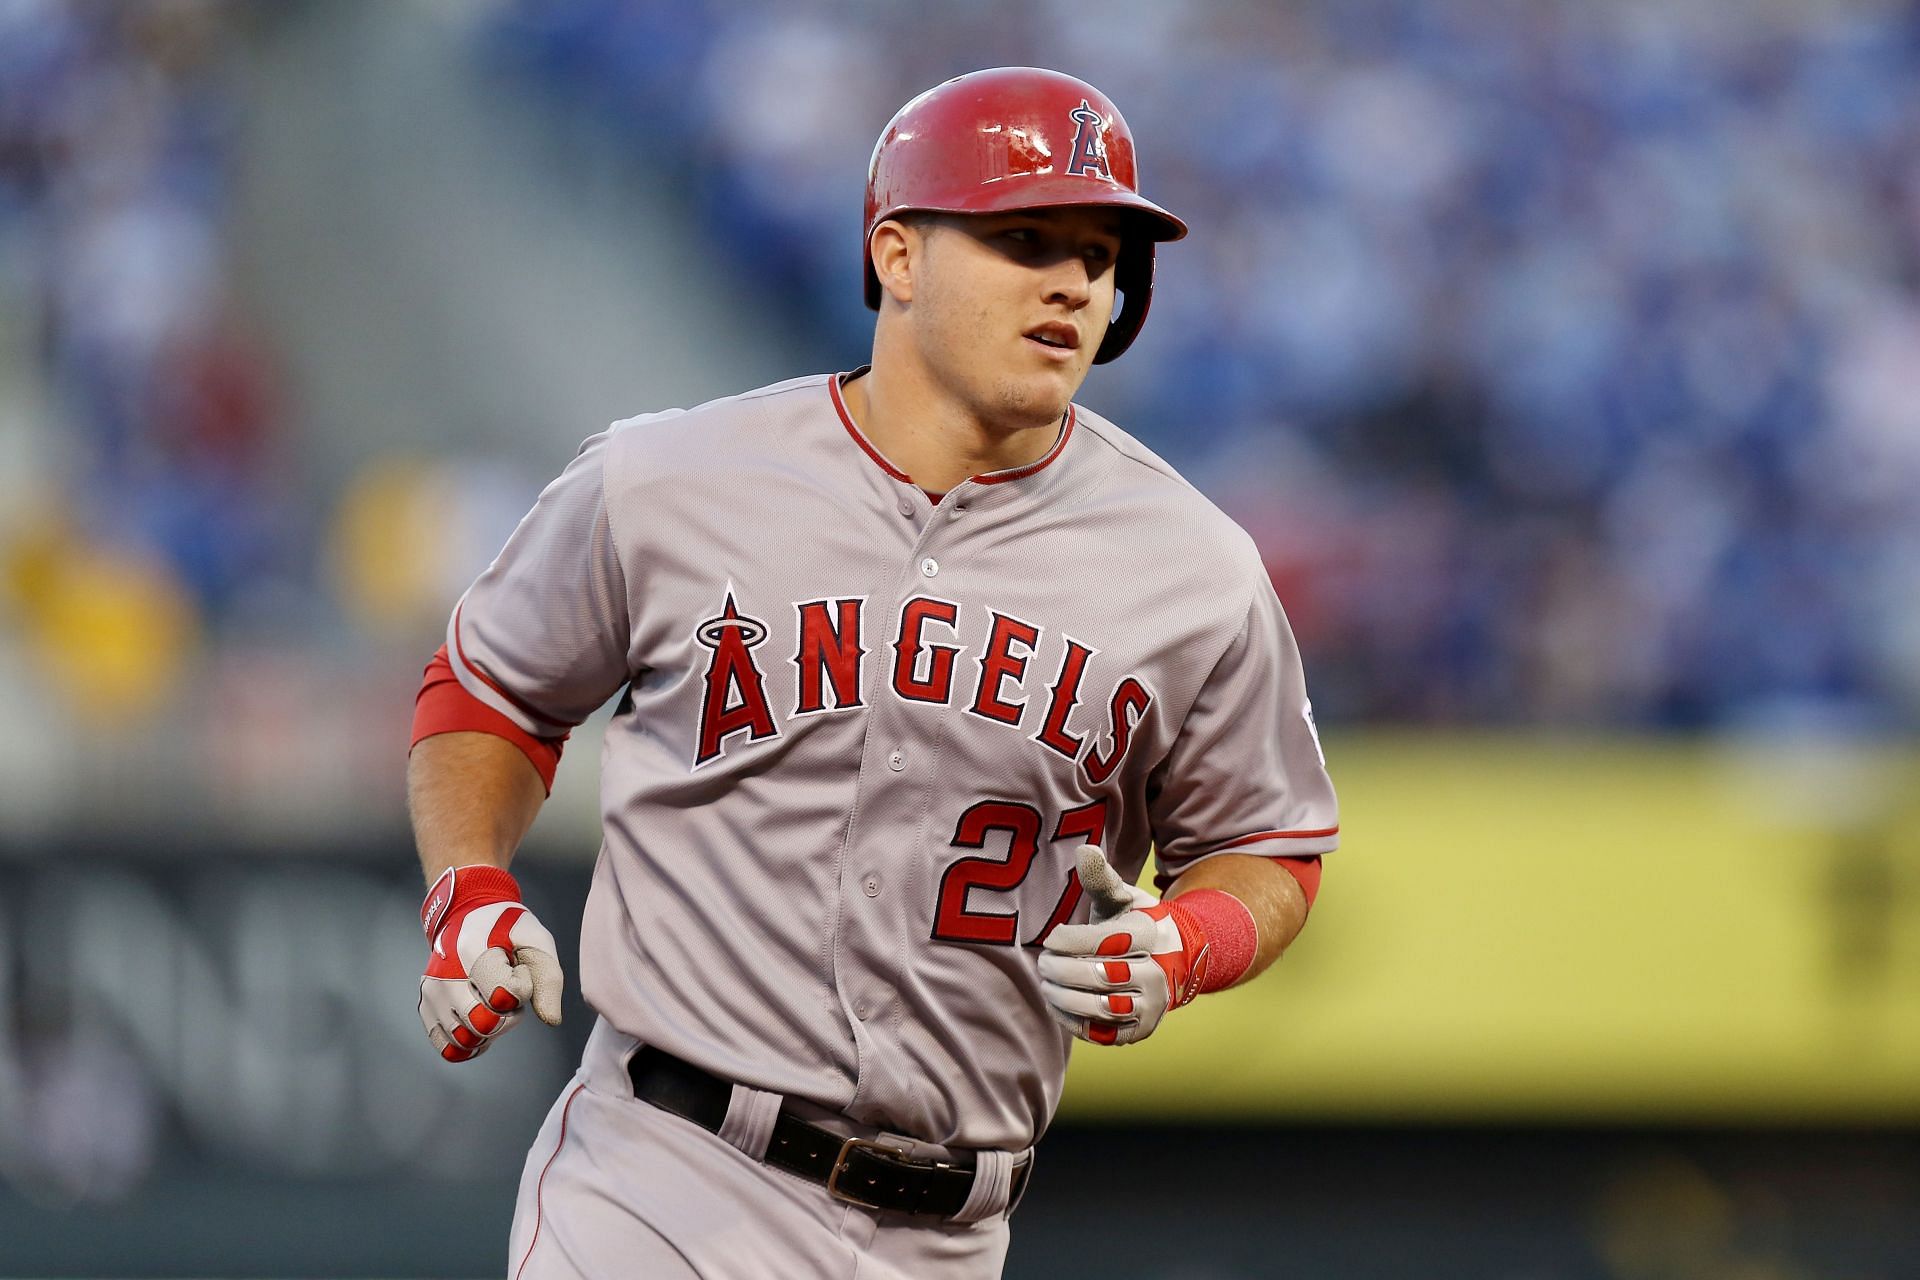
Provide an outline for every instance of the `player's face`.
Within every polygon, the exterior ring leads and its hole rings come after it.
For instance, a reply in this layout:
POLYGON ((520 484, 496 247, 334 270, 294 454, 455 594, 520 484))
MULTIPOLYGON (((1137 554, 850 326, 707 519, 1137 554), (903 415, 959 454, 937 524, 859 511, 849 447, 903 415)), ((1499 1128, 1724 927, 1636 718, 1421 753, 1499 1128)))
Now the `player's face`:
POLYGON ((1115 299, 1114 264, 1122 248, 1123 218, 1111 210, 1073 208, 942 218, 925 227, 925 252, 916 269, 911 321, 922 358, 936 379, 985 422, 1025 428, 1059 419, 1086 376, 1109 323, 1115 299))

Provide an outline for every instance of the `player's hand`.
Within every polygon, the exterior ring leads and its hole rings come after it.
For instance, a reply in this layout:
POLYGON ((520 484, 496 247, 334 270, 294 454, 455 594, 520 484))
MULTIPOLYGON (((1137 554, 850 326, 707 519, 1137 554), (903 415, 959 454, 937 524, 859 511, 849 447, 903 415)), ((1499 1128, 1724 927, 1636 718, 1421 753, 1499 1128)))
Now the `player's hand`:
POLYGON ((430 1041, 446 1061, 459 1062, 478 1056, 499 1036, 518 1022, 527 1004, 547 1025, 559 1025, 564 978, 552 935, 521 903, 519 886, 504 869, 479 865, 447 869, 435 883, 422 905, 422 924, 432 948, 420 989, 419 1012, 430 1041))
POLYGON ((1085 845, 1078 850, 1078 878, 1093 905, 1090 924, 1058 926, 1047 936, 1039 962, 1043 993, 1051 1013, 1077 1037, 1098 1045, 1130 1044, 1148 1037, 1168 1011, 1189 1002, 1199 990, 1209 952, 1198 931, 1176 902, 1162 902, 1152 894, 1124 882, 1097 846, 1085 845))

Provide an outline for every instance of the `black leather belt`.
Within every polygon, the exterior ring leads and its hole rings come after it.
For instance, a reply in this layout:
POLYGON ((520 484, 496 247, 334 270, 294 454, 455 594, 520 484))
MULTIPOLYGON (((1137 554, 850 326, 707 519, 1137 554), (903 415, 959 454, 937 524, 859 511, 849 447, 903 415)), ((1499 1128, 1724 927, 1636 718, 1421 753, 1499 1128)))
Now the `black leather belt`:
MULTIPOLYGON (((875 1140, 843 1137, 797 1117, 783 1108, 776 1117, 764 1162, 824 1186, 834 1197, 869 1208, 950 1217, 959 1212, 972 1193, 976 1160, 972 1151, 957 1151, 949 1161, 913 1159, 875 1140)), ((732 1086, 728 1082, 654 1047, 644 1046, 630 1058, 628 1069, 637 1097, 718 1134, 731 1104, 732 1086)), ((1032 1166, 1031 1157, 1013 1168, 1008 1205, 1017 1204, 1032 1166)))

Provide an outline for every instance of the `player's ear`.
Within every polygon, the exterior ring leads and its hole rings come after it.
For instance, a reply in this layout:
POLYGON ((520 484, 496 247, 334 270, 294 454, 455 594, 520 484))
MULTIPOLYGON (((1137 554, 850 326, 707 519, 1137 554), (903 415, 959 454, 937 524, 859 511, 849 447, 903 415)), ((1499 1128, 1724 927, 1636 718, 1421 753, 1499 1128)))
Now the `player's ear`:
POLYGON ((869 242, 870 259, 882 292, 901 305, 912 301, 915 270, 923 260, 925 237, 922 227, 896 219, 888 219, 876 225, 869 242))

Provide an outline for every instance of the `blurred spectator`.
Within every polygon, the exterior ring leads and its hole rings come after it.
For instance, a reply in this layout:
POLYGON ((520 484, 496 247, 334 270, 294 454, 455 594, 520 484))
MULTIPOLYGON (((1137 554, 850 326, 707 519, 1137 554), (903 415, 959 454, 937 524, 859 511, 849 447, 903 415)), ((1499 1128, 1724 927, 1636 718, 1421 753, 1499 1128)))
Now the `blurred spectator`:
POLYGON ((1696 6, 1325 0, 1301 5, 989 5, 931 10, 807 0, 767 16, 734 3, 527 3, 501 7, 487 49, 631 137, 658 162, 686 173, 729 257, 822 331, 821 360, 846 365, 864 348, 869 323, 855 288, 862 161, 880 124, 909 93, 978 65, 1032 61, 1089 77, 1122 102, 1141 141, 1148 192, 1190 220, 1196 236, 1164 253, 1154 320, 1130 356, 1095 378, 1088 394, 1182 467, 1255 532, 1283 586, 1329 715, 1703 726, 1780 702, 1821 701, 1871 726, 1920 720, 1920 358, 1920 16, 1907 4, 1696 6))
MULTIPOLYGON (((990 3, 935 11, 836 0, 800 0, 773 13, 732 0, 518 0, 479 18, 484 50, 676 177, 732 263, 791 310, 824 366, 856 362, 869 335, 855 271, 864 158, 880 123, 910 92, 977 65, 1031 60, 1090 77, 1123 103, 1141 140, 1149 192, 1188 218, 1197 234, 1164 252, 1153 322, 1130 355, 1093 379, 1087 396, 1172 459, 1253 531, 1284 591, 1328 717, 1705 727, 1811 702, 1864 726, 1920 724, 1920 74, 1920 17, 1910 5, 1590 6, 1493 0, 1108 5, 990 3)), ((65 634, 19 575, 58 538, 64 565, 111 566, 186 645, 273 614, 321 548, 288 489, 284 407, 271 356, 232 297, 227 221, 235 180, 228 6, 191 0, 125 6, 16 0, 0 12, 0 334, 27 334, 60 423, 51 448, 6 442, 9 496, 0 531, 14 617, 34 654, 62 652, 65 634)), ((383 565, 357 544, 382 529, 380 462, 347 494, 331 549, 349 618, 371 635, 419 631, 446 591, 441 568, 383 565)), ((493 481, 463 499, 456 467, 421 500, 479 510, 493 481)), ((162 691, 185 661, 145 673, 162 691)))
POLYGON ((268 359, 229 299, 226 237, 232 101, 222 77, 222 10, 202 0, 121 6, 29 0, 0 7, 0 257, 18 267, 0 286, 0 303, 32 334, 65 431, 33 512, 14 511, 0 526, 20 628, 75 702, 106 717, 162 705, 200 619, 218 625, 259 581, 280 570, 288 552, 287 506, 279 495, 278 406, 268 359))

